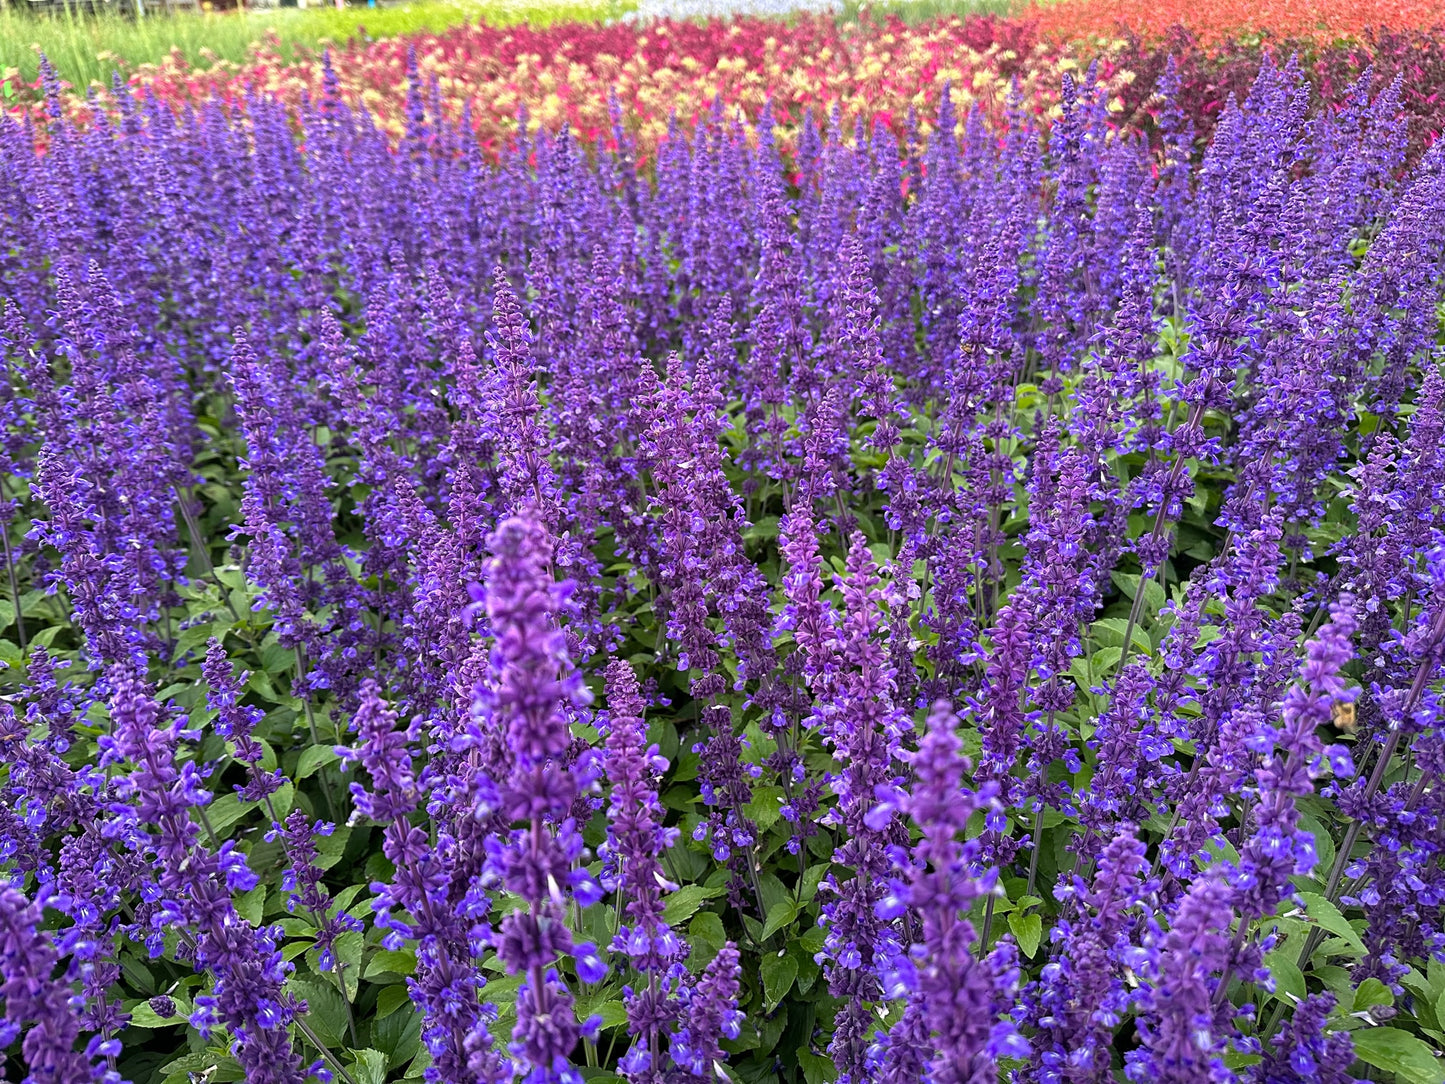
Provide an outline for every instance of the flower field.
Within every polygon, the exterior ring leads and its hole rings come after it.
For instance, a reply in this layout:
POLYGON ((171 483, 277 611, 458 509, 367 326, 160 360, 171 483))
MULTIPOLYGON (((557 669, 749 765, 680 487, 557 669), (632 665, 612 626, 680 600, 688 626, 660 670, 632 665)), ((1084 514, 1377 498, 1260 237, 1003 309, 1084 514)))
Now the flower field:
MULTIPOLYGON (((1231 94, 1244 100, 1265 56, 1296 59, 1316 98, 1338 109, 1360 75, 1371 75, 1370 93, 1379 94, 1398 76, 1412 162, 1445 128, 1445 38, 1430 27, 1445 25, 1445 14, 1424 3, 1353 35, 1341 30, 1308 32, 1303 13, 1283 21, 1293 35, 1226 37, 1208 20, 1166 24, 1072 0, 1012 18, 977 16, 943 18, 912 25, 887 12, 852 22, 825 15, 799 13, 786 23, 753 18, 504 25, 475 23, 316 51, 270 34, 250 47, 245 60, 219 59, 198 66, 177 51, 156 63, 131 64, 125 85, 138 101, 158 100, 177 110, 220 102, 229 111, 244 111, 256 96, 284 102, 295 113, 328 92, 365 113, 395 140, 403 136, 418 93, 454 126, 467 126, 491 159, 513 139, 524 121, 530 133, 566 125, 587 144, 609 139, 617 109, 645 167, 674 120, 688 133, 719 99, 754 124, 769 105, 781 153, 789 166, 806 118, 822 126, 836 107, 842 125, 885 123, 900 140, 908 137, 910 114, 926 138, 946 85, 961 112, 977 104, 994 127, 1003 125, 1015 82, 1024 107, 1042 121, 1057 114, 1062 75, 1081 79, 1092 66, 1116 125, 1153 127, 1158 81, 1171 61, 1178 72, 1177 105, 1187 113, 1200 147, 1206 143, 1231 94), (1096 29, 1090 34, 1070 38, 1065 14, 1096 29)), ((101 114, 119 118, 115 88, 98 82, 59 98, 68 118, 85 127, 101 114)), ((7 81, 8 111, 43 128, 47 117, 44 79, 7 81)))
POLYGON ((1077 3, 1040 4, 1033 11, 1045 33, 1072 39, 1103 35, 1123 30, 1159 37, 1182 24, 1212 46, 1226 46, 1244 37, 1266 37, 1278 40, 1316 40, 1327 43, 1360 38, 1371 31, 1434 29, 1445 19, 1445 6, 1438 0, 1270 0, 1260 3, 1219 0, 1205 4, 1191 4, 1181 0, 1083 0, 1077 3))
POLYGON ((35 83, 42 53, 65 79, 82 88, 92 83, 108 86, 117 71, 127 74, 177 55, 196 63, 245 60, 262 40, 289 62, 298 46, 312 53, 327 44, 339 49, 357 42, 437 31, 480 20, 492 25, 539 24, 594 21, 623 14, 628 9, 623 0, 578 0, 568 3, 533 0, 413 0, 382 7, 356 5, 345 9, 313 4, 308 8, 252 8, 248 11, 167 12, 161 5, 147 5, 150 14, 141 19, 129 19, 113 11, 116 0, 103 0, 111 8, 83 14, 71 6, 58 15, 36 18, 10 4, 0 7, 0 76, 18 83, 35 83))
POLYGON ((7 1080, 71 1082, 816 1084, 1445 1083, 1445 149, 1437 141, 1445 52, 1431 7, 1265 9, 1283 53, 1219 5, 1147 25, 1124 7, 1080 0, 1007 18, 790 18, 459 28, 288 58, 264 43, 243 62, 145 66, 107 91, 75 92, 46 66, 0 120, 0 539, 0 1053, 7 1080))

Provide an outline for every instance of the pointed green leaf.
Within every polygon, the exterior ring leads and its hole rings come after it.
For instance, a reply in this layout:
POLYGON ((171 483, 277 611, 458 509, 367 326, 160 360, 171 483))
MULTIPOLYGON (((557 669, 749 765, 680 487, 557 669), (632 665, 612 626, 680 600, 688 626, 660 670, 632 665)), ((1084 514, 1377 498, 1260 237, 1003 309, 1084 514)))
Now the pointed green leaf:
POLYGON ((797 1051, 798 1064, 802 1068, 806 1084, 830 1084, 837 1079, 837 1066, 833 1060, 806 1047, 800 1047, 797 1051))
POLYGON ((414 975, 416 968, 416 960, 415 953, 411 951, 381 949, 375 952, 367 962, 363 976, 369 980, 381 975, 392 974, 402 977, 414 975))
POLYGON ((350 1052, 354 1060, 350 1070, 357 1084, 386 1084, 387 1056, 380 1051, 369 1048, 350 1052))
POLYGON ((722 886, 708 887, 697 885, 685 885, 669 896, 665 904, 663 918, 670 926, 677 927, 686 922, 708 900, 722 895, 725 890, 722 886))
POLYGON ((700 944, 711 950, 713 955, 720 951, 726 941, 726 934, 720 917, 715 912, 703 911, 694 916, 688 928, 689 941, 695 948, 700 944))
POLYGON ((794 958, 785 954, 768 954, 763 957, 761 963, 761 974, 767 1008, 769 1011, 778 1005, 791 988, 797 976, 798 964, 794 958))
MULTIPOLYGON (((372 1026, 372 1040, 375 1047, 387 1055, 389 1065, 401 1064, 413 1058, 421 1045, 421 1027, 424 1014, 415 1011, 391 1014, 374 1022, 372 1026)), ((383 994, 399 989, 406 993, 406 987, 386 987, 383 994)), ((409 994, 404 1004, 412 1005, 409 994)), ((380 1013, 381 999, 378 1003, 380 1013)))
POLYGON ((763 929, 762 935, 765 940, 779 930, 791 924, 798 912, 799 906, 791 897, 775 903, 769 911, 763 929))
POLYGON ((1265 955, 1264 961, 1276 986, 1275 996, 1281 1000, 1288 1006, 1294 1006, 1308 994, 1305 980, 1295 960, 1297 948, 1292 945, 1278 948, 1265 955))
POLYGON ((1392 993, 1379 979, 1371 977, 1364 980, 1356 990, 1351 1011, 1358 1013, 1367 1011, 1378 1006, 1388 1006, 1393 1005, 1394 997, 1392 993))
POLYGON ((1407 1031, 1389 1027, 1368 1027, 1350 1033, 1354 1041, 1356 1056, 1367 1064, 1394 1074, 1401 1080, 1414 1084, 1445 1084, 1445 1069, 1427 1044, 1407 1031))
POLYGON ((405 984, 395 984, 383 988, 377 998, 376 1018, 380 1021, 388 1018, 404 1005, 409 1004, 411 1000, 411 993, 405 984))
POLYGON ((1008 914, 1008 924, 1021 950, 1027 958, 1032 959, 1038 950, 1042 935, 1042 919, 1038 913, 1022 914, 1016 911, 1008 914))
POLYGON ((1320 894, 1303 891, 1300 895, 1305 902, 1305 910, 1310 919, 1324 930, 1337 936, 1349 943, 1361 955, 1365 955, 1367 951, 1360 937, 1334 903, 1320 894))
POLYGON ((307 1004, 307 1021, 317 1034, 333 1048, 341 1047, 345 1041, 347 1033, 347 1011, 339 992, 329 980, 318 976, 296 976, 289 984, 307 1004))
POLYGON ((333 746, 315 745, 307 748, 301 754, 296 769, 295 780, 299 781, 310 776, 323 766, 338 761, 339 757, 333 746))
POLYGON ((157 1014, 148 1001, 143 1000, 128 1010, 130 1017, 128 1026, 137 1028, 154 1029, 185 1025, 190 1009, 180 1001, 176 1000, 176 1011, 170 1018, 162 1018, 157 1014))
POLYGON ((261 884, 250 890, 241 894, 235 898, 234 906, 238 914, 252 926, 260 926, 263 918, 264 907, 268 886, 261 884))

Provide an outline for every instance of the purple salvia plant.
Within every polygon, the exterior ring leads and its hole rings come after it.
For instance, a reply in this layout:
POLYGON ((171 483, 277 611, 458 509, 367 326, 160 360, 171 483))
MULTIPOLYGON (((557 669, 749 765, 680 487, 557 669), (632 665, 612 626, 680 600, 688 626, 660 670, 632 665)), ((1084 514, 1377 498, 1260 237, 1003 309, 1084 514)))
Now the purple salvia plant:
POLYGON ((613 660, 606 670, 608 703, 605 770, 611 793, 608 810, 608 842, 603 864, 612 866, 621 918, 610 949, 626 956, 630 964, 645 981, 645 988, 623 987, 634 1045, 619 1065, 627 1079, 636 1082, 664 1080, 662 1038, 679 1011, 673 994, 684 981, 685 970, 679 967, 689 948, 663 918, 663 894, 679 887, 666 877, 660 858, 678 838, 679 829, 665 827, 655 781, 668 767, 655 745, 646 745, 642 699, 632 667, 622 660, 613 660))
POLYGON ((177 763, 178 745, 188 735, 178 718, 167 719, 147 687, 124 667, 109 670, 111 731, 100 739, 102 763, 122 770, 113 783, 111 818, 102 832, 117 843, 140 851, 150 864, 141 893, 157 901, 149 917, 152 946, 159 947, 168 928, 181 928, 182 953, 196 968, 210 971, 216 977, 211 993, 197 996, 191 1022, 204 1035, 219 1024, 230 1031, 233 1051, 248 1079, 275 1084, 300 1084, 306 1077, 287 1028, 298 1014, 300 1003, 284 988, 289 969, 279 951, 280 930, 273 928, 256 929, 238 917, 230 893, 254 888, 258 880, 233 840, 211 853, 201 842, 201 826, 191 819, 191 811, 210 802, 194 759, 177 763))
POLYGON ((709 964, 686 996, 680 1022, 670 1035, 671 1056, 687 1084, 717 1079, 724 1054, 720 1044, 725 1039, 738 1039, 744 1017, 737 1007, 741 973, 737 947, 729 940, 709 964))
POLYGON ((5 1005, 0 1021, 0 1050, 19 1041, 24 1084, 79 1084, 88 1080, 100 1084, 119 1084, 121 1077, 108 1063, 120 1051, 119 1041, 92 1034, 80 1051, 75 1047, 82 1034, 82 1022, 74 1007, 75 998, 67 976, 56 971, 64 955, 63 947, 47 929, 46 906, 61 903, 44 890, 33 900, 10 882, 0 886, 0 1001, 5 1005))
POLYGON ((893 810, 910 817, 923 831, 912 850, 898 845, 890 849, 894 868, 885 892, 875 905, 879 918, 890 921, 907 916, 914 942, 888 962, 885 982, 889 995, 903 998, 902 1013, 883 1046, 879 1080, 901 1084, 922 1060, 926 1080, 979 1083, 996 1078, 999 1057, 1017 1057, 1029 1050, 1004 1010, 1011 998, 1017 968, 1010 965, 1012 942, 1002 941, 988 958, 980 962, 975 949, 978 934, 965 915, 976 898, 995 892, 996 871, 981 867, 982 851, 976 839, 965 842, 959 838, 971 817, 996 803, 997 787, 990 783, 973 792, 962 785, 971 770, 957 734, 958 720, 947 703, 937 702, 930 713, 925 734, 910 759, 916 777, 909 790, 880 788, 881 801, 868 816, 875 823, 893 810))
POLYGON ((368 679, 360 689, 360 704, 352 723, 358 738, 357 748, 337 748, 344 762, 359 764, 370 776, 370 788, 354 781, 350 788, 356 809, 354 818, 365 817, 383 826, 383 852, 396 869, 391 884, 373 883, 375 923, 384 932, 382 944, 395 948, 410 941, 416 945, 417 974, 408 980, 408 989, 423 1014, 422 1038, 432 1057, 426 1079, 437 1084, 458 1084, 462 1081, 502 1079, 503 1064, 485 1027, 491 1010, 479 1000, 485 981, 476 960, 485 933, 481 917, 457 915, 450 901, 447 872, 426 831, 410 822, 424 795, 410 747, 418 728, 397 730, 395 712, 382 700, 376 684, 368 679))
POLYGON ((1194 883, 1175 909, 1168 931, 1155 927, 1146 937, 1132 967, 1140 979, 1138 1028, 1141 1046, 1125 1056, 1125 1073, 1129 1080, 1198 1084, 1229 1081, 1235 1078, 1223 1061, 1233 1031, 1228 1022, 1234 1007, 1216 995, 1230 963, 1231 890, 1220 878, 1204 876, 1194 883))
POLYGON ((608 970, 593 944, 574 941, 565 918, 568 901, 587 907, 600 897, 600 887, 577 862, 583 846, 579 831, 571 816, 575 797, 595 783, 598 767, 591 751, 569 764, 563 760, 572 745, 566 709, 582 707, 588 700, 586 688, 568 656, 565 638, 557 623, 566 613, 570 584, 557 584, 551 576, 552 543, 538 519, 515 517, 503 521, 492 534, 485 593, 486 612, 493 638, 491 681, 478 695, 483 724, 504 733, 513 758, 508 771, 496 781, 497 815, 502 827, 489 843, 487 875, 527 904, 503 917, 491 940, 507 972, 524 978, 517 999, 517 1022, 509 1049, 515 1069, 537 1084, 571 1084, 581 1079, 569 1056, 582 1037, 595 1035, 597 1021, 576 1022, 573 996, 557 968, 563 957, 571 959, 581 982, 598 982, 608 970))
POLYGON ((839 802, 824 821, 839 828, 846 838, 836 851, 835 867, 819 888, 828 894, 819 919, 828 931, 820 958, 831 994, 843 1001, 830 1049, 843 1081, 857 1084, 870 1078, 867 1065, 875 1004, 882 997, 881 965, 899 953, 897 928, 877 914, 889 869, 886 849, 903 843, 901 828, 888 809, 876 806, 875 793, 896 785, 900 777, 899 752, 907 716, 892 703, 889 661, 881 636, 887 593, 862 535, 855 535, 848 553, 845 574, 839 578, 843 617, 834 635, 838 669, 812 720, 840 766, 830 782, 839 802))

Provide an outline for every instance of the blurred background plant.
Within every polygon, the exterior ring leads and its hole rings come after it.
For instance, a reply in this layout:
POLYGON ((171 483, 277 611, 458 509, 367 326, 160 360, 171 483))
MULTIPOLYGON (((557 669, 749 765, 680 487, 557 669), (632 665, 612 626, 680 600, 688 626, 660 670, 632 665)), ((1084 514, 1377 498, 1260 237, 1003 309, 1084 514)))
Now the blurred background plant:
POLYGON ((941 18, 977 15, 1018 16, 1030 6, 1025 0, 890 0, 880 3, 875 0, 842 0, 838 7, 839 18, 845 21, 855 21, 896 16, 911 26, 941 18))
POLYGON ((166 11, 158 7, 139 18, 120 11, 114 4, 83 8, 67 4, 33 11, 28 0, 0 2, 0 74, 6 82, 33 82, 38 76, 40 52, 49 57, 63 80, 81 89, 96 81, 107 85, 116 71, 124 75, 139 65, 159 63, 177 50, 192 64, 214 59, 244 62, 257 45, 273 34, 283 59, 292 59, 298 46, 312 51, 328 42, 338 45, 442 30, 466 23, 549 25, 562 22, 592 22, 616 19, 635 6, 634 0, 435 0, 387 6, 368 6, 166 11))

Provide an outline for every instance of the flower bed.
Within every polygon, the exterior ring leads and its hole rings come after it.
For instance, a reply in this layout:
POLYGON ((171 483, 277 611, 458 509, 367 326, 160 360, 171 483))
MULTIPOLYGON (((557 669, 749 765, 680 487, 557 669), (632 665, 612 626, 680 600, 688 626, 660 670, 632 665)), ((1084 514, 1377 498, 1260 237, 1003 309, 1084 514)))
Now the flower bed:
MULTIPOLYGON (((773 124, 743 125, 722 105, 672 137, 605 124, 595 102, 575 102, 604 146, 539 129, 484 149, 454 121, 462 95, 419 77, 373 117, 348 104, 405 76, 395 45, 253 97, 177 111, 122 94, 116 123, 71 128, 57 96, 41 156, 19 122, 0 127, 0 419, 6 576, 0 611, 0 997, 0 1047, 31 1080, 568 1082, 1083 1080, 1439 1082, 1444 988, 1445 371, 1439 350, 1445 153, 1409 162, 1398 98, 1363 85, 1314 111, 1304 76, 1268 62, 1198 161, 1177 78, 1165 75, 1150 134, 1115 124, 1115 87, 1062 74, 1057 112, 1040 123, 1041 68, 1016 57, 1031 96, 960 123, 947 96, 903 143, 887 124, 797 128, 785 167, 773 124)), ((923 34, 899 101, 946 78, 930 55, 975 32, 964 22, 923 34)), ((802 21, 776 49, 822 58, 827 26, 802 21)), ((775 48, 715 23, 677 33, 775 48)), ((446 37, 419 51, 422 74, 448 62, 446 37)), ((618 28, 569 60, 587 70, 618 28)))

